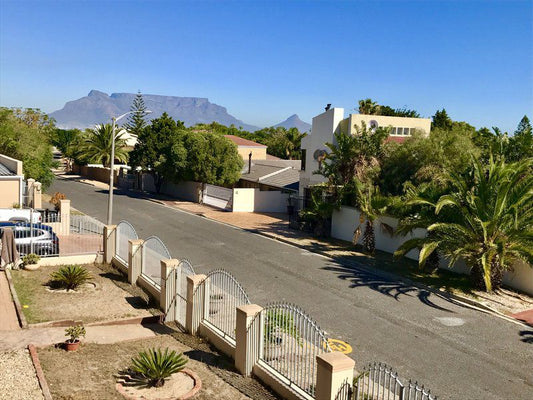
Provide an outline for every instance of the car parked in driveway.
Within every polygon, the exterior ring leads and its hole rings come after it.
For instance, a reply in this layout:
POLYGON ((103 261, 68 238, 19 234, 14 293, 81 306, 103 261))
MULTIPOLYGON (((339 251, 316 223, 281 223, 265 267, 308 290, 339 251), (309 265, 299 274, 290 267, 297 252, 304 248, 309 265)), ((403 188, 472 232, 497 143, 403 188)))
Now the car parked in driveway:
POLYGON ((17 208, 0 208, 0 222, 28 222, 39 223, 43 220, 40 212, 31 209, 17 208))
POLYGON ((57 255, 59 254, 59 239, 51 227, 40 223, 35 224, 27 223, 20 223, 4 222, 0 224, 0 231, 7 227, 11 228, 14 232, 15 242, 18 251, 21 256, 32 253, 42 256, 57 255))

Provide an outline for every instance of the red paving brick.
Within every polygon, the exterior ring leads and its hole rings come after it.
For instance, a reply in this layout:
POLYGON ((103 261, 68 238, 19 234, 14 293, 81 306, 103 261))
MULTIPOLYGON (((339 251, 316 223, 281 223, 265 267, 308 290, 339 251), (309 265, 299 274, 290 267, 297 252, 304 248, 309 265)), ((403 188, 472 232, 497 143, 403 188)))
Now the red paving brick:
POLYGON ((524 322, 528 324, 529 325, 533 326, 533 309, 529 310, 527 310, 522 312, 511 315, 514 318, 524 322))
POLYGON ((12 330, 16 330, 20 329, 16 312, 14 304, 12 300, 11 294, 5 272, 1 271, 0 274, 0 331, 12 330))

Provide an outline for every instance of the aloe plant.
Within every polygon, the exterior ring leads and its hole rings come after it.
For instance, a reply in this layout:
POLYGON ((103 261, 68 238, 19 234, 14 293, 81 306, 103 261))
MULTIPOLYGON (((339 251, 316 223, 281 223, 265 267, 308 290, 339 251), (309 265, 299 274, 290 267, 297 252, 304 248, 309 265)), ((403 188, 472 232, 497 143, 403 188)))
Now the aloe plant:
POLYGON ((59 268, 60 269, 52 273, 50 276, 52 286, 62 288, 69 290, 74 290, 80 286, 92 280, 92 276, 87 270, 87 269, 78 265, 70 265, 59 268))
POLYGON ((141 351, 136 357, 132 358, 132 365, 131 369, 141 376, 138 381, 149 386, 160 387, 164 385, 165 379, 182 370, 188 362, 188 358, 181 353, 165 348, 163 352, 160 348, 152 348, 141 351))

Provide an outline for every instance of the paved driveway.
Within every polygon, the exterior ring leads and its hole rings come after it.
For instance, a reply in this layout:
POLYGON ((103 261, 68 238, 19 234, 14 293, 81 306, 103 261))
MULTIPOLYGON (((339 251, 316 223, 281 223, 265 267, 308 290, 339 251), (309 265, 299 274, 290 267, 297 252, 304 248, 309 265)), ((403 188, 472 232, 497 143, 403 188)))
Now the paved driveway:
MULTIPOLYGON (((233 273, 246 289, 252 302, 264 305, 272 301, 285 300, 299 305, 306 311, 334 338, 343 339, 352 345, 354 358, 358 367, 372 361, 381 361, 391 365, 405 378, 412 378, 424 384, 442 399, 516 400, 533 398, 533 330, 472 310, 460 307, 425 291, 398 281, 384 279, 356 268, 341 265, 323 257, 255 234, 172 209, 116 190, 114 214, 114 223, 125 218, 134 225, 141 239, 156 234, 163 240, 175 258, 189 258, 198 272, 204 273, 214 268, 224 268, 233 273)), ((64 192, 75 207, 105 222, 107 194, 106 190, 88 185, 59 179, 47 192, 64 192)))

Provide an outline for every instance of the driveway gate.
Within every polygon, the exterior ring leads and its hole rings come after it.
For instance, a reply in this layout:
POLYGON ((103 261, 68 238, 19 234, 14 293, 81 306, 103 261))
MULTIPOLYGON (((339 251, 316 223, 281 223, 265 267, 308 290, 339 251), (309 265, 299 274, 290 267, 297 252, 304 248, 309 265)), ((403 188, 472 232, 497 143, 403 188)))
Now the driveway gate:
POLYGON ((233 205, 233 189, 207 184, 205 184, 202 193, 203 203, 219 208, 231 210, 233 205))

